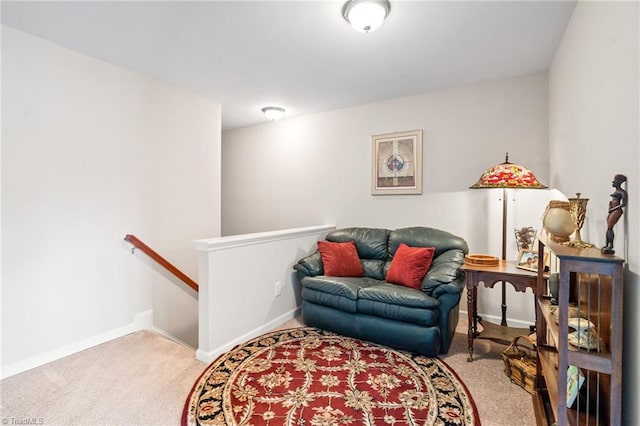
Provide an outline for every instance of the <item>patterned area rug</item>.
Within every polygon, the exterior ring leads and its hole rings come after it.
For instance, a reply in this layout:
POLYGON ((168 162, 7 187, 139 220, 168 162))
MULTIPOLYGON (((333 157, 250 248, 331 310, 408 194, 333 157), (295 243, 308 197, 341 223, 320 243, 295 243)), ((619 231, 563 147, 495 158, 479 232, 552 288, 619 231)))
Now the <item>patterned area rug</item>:
POLYGON ((313 426, 346 425, 480 425, 475 404, 465 386, 448 366, 439 360, 392 349, 313 328, 296 328, 262 335, 222 355, 207 368, 195 384, 187 399, 182 418, 182 425, 270 425, 313 426))

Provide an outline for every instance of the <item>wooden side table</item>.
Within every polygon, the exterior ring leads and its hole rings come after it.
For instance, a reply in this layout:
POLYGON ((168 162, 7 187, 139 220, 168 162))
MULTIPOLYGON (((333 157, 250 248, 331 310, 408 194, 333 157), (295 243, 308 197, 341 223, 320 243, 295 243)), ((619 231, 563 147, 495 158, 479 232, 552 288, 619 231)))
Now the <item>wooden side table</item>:
MULTIPOLYGON (((484 287, 491 288, 498 282, 510 282, 517 292, 525 292, 527 288, 531 288, 534 297, 536 293, 537 279, 537 272, 516 268, 516 262, 501 260, 497 266, 479 266, 464 264, 462 270, 466 272, 468 331, 468 362, 473 361, 473 342, 475 338, 483 338, 505 344, 509 344, 516 336, 530 333, 530 329, 522 328, 516 328, 497 325, 481 319, 477 314, 477 289, 480 283, 484 283, 484 287), (483 327, 482 333, 478 333, 478 321, 483 327)), ((535 296, 533 299, 535 304, 535 296)))

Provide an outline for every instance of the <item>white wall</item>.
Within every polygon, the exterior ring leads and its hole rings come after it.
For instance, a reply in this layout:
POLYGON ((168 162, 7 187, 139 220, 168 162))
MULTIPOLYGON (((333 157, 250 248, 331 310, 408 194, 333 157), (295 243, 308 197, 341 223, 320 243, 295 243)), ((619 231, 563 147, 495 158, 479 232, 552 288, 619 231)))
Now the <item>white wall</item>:
POLYGON ((587 217, 588 223, 582 237, 587 236, 600 246, 604 245, 608 202, 613 189, 611 185, 614 175, 619 173, 627 176, 630 204, 625 213, 625 221, 620 220, 615 239, 616 254, 626 258, 632 271, 640 272, 640 220, 636 200, 640 200, 640 183, 639 101, 638 94, 640 82, 639 63, 638 2, 579 2, 555 57, 550 72, 550 151, 551 183, 567 194, 582 192, 583 197, 590 198, 587 217), (627 248, 624 243, 625 231, 629 235, 627 248))
MULTIPOLYGON (((314 225, 319 223, 334 224, 338 227, 355 226, 373 226, 393 228, 424 225, 448 230, 465 238, 473 252, 500 255, 502 207, 500 191, 468 190, 485 169, 503 161, 505 152, 509 152, 511 161, 523 164, 533 170, 541 181, 549 183, 547 74, 541 73, 499 81, 482 83, 459 88, 300 117, 224 132, 222 149, 223 163, 222 213, 223 235, 235 234, 314 225), (423 129, 423 195, 372 196, 370 188, 371 176, 371 135, 417 129, 423 129)), ((509 201, 509 257, 515 259, 516 254, 512 228, 531 225, 539 229, 540 217, 551 195, 546 191, 519 190, 509 201)), ((532 321, 534 314, 532 296, 508 295, 509 316, 527 322, 532 321)), ((485 314, 500 315, 500 290, 480 291, 479 309, 485 314)))
POLYGON ((157 325, 196 346, 197 299, 160 274, 139 252, 133 257, 123 238, 128 232, 136 235, 193 278, 197 278, 197 259, 192 240, 220 234, 220 106, 205 100, 4 26, 2 36, 2 366, 67 347, 132 323, 134 314, 154 309, 157 325), (163 310, 171 303, 174 311, 163 310))
POLYGON ((200 289, 199 312, 199 343, 196 357, 205 362, 211 362, 220 355, 247 340, 269 331, 284 322, 298 315, 301 302, 300 290, 293 267, 297 260, 315 251, 317 240, 324 239, 327 232, 336 228, 328 225, 198 240, 196 244, 199 255, 199 277, 200 289), (281 294, 275 295, 275 283, 281 283, 281 294))
MULTIPOLYGON (((323 113, 287 119, 262 125, 223 132, 223 235, 333 222, 342 225, 366 225, 397 226, 420 223, 447 223, 452 221, 431 203, 432 198, 467 190, 486 168, 504 160, 505 151, 509 151, 511 160, 527 165, 544 181, 548 181, 548 141, 547 78, 544 73, 500 81, 477 84, 456 89, 409 97, 323 113), (423 129, 424 194, 420 196, 372 196, 370 191, 371 173, 371 135, 415 129, 423 129), (260 215, 254 210, 260 206, 260 215)), ((447 214, 457 216, 452 208, 447 214)))
POLYGON ((612 191, 611 182, 615 174, 625 174, 628 179, 627 185, 629 204, 623 217, 616 226, 615 249, 617 255, 626 259, 628 269, 625 274, 623 396, 623 412, 624 424, 639 424, 637 383, 640 383, 640 366, 638 362, 639 338, 638 333, 640 293, 637 288, 640 284, 640 210, 637 206, 640 201, 640 53, 639 2, 593 2, 581 1, 577 5, 549 72, 551 183, 568 194, 580 192, 589 199, 586 231, 582 237, 600 246, 604 245, 608 202, 612 191))

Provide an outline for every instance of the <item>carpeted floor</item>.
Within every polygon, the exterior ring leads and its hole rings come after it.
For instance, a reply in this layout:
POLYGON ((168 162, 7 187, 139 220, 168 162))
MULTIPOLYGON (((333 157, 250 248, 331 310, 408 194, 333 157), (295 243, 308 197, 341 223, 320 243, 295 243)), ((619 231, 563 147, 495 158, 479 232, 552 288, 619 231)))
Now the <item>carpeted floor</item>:
MULTIPOLYGON (((178 425, 187 394, 207 365, 194 359, 194 349, 173 342, 151 331, 137 332, 0 381, 1 420, 4 424, 85 425, 178 425)), ((449 354, 441 357, 459 376, 467 386, 476 403, 482 424, 488 426, 535 425, 531 396, 516 385, 512 384, 503 372, 500 354, 504 347, 484 340, 476 340, 474 362, 467 363, 466 330, 460 326, 449 354)), ((289 328, 303 325, 297 320, 291 320, 278 328, 289 328)))
POLYGON ((193 349, 176 343, 153 331, 139 331, 0 381, 1 416, 3 424, 70 425, 178 425, 184 401, 194 382, 207 365, 196 360, 193 349))
POLYGON ((500 426, 513 425, 532 426, 536 425, 532 399, 531 395, 517 385, 512 383, 503 370, 504 365, 501 355, 506 346, 480 339, 474 341, 474 362, 467 362, 468 353, 467 346, 466 319, 459 323, 453 342, 448 354, 440 356, 459 376, 465 383, 469 389, 476 403, 483 426, 500 426))

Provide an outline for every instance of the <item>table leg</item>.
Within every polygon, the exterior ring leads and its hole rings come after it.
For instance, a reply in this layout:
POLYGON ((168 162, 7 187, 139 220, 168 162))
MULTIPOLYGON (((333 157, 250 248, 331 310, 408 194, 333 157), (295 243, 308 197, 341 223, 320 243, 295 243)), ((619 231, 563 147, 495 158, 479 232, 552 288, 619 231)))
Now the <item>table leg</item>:
POLYGON ((474 286, 473 290, 473 305, 472 309, 473 315, 473 336, 474 338, 479 336, 478 329, 478 323, 479 319, 481 321, 480 317, 478 316, 477 301, 477 287, 474 286))
POLYGON ((467 305, 468 327, 468 349, 469 355, 467 361, 472 363, 473 359, 473 342, 475 331, 475 317, 476 313, 474 309, 475 293, 475 288, 475 286, 467 287, 467 305))

